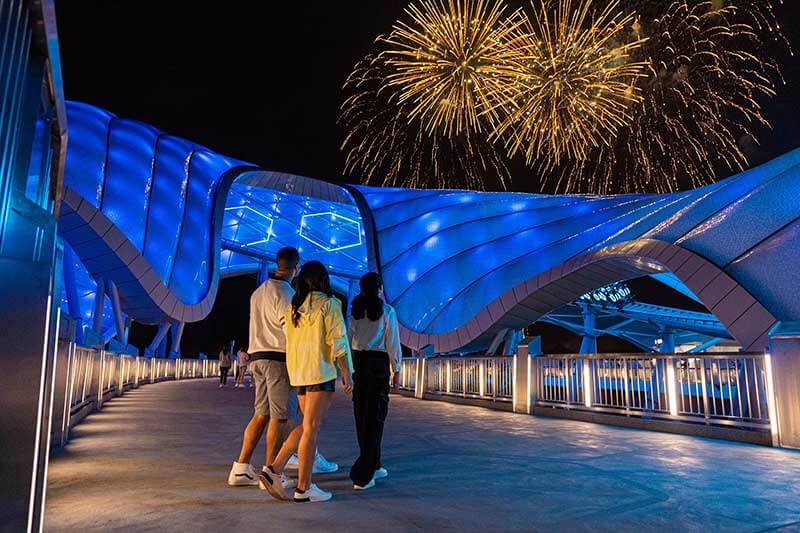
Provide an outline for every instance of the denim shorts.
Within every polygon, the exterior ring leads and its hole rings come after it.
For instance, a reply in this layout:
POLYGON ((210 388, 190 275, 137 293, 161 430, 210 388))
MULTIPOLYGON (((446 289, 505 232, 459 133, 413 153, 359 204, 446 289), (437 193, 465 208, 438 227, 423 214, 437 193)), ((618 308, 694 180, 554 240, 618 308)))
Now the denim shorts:
POLYGON ((335 392, 335 387, 336 379, 328 381, 318 384, 299 386, 295 387, 298 396, 302 396, 309 392, 335 392))

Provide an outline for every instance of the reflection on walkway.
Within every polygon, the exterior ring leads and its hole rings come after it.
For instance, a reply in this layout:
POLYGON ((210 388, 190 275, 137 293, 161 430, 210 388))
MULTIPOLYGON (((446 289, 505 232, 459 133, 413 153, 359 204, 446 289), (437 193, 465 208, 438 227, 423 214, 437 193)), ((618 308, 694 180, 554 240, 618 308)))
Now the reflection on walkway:
MULTIPOLYGON (((96 529, 249 531, 253 530, 321 530, 398 531, 448 529, 469 531, 523 529, 573 530, 604 529, 722 529, 755 530, 800 523, 800 454, 777 449, 498 412, 475 407, 392 397, 382 456, 391 476, 367 492, 353 493, 346 472, 357 451, 350 403, 339 394, 322 431, 320 448, 326 456, 344 466, 340 473, 317 478, 318 484, 336 494, 330 503, 302 506, 274 501, 254 488, 230 488, 225 485, 228 468, 238 452, 240 433, 251 412, 252 389, 218 389, 212 379, 152 384, 115 399, 75 429, 73 441, 50 462, 45 530, 68 531, 96 529)), ((260 455, 252 461, 260 467, 260 455)))

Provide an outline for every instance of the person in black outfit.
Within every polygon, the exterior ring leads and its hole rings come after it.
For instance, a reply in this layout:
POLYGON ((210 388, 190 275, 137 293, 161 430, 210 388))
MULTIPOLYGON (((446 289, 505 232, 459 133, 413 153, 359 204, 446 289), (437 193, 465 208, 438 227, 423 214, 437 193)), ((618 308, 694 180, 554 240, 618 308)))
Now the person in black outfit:
POLYGON ((354 411, 360 454, 351 469, 350 476, 356 490, 365 490, 375 486, 375 480, 387 477, 389 472, 381 464, 381 446, 384 424, 388 411, 390 383, 396 384, 400 369, 401 353, 398 325, 395 310, 381 299, 383 291, 381 277, 376 273, 367 273, 360 280, 360 293, 353 300, 348 334, 353 352, 353 359, 355 372, 353 393, 354 411))

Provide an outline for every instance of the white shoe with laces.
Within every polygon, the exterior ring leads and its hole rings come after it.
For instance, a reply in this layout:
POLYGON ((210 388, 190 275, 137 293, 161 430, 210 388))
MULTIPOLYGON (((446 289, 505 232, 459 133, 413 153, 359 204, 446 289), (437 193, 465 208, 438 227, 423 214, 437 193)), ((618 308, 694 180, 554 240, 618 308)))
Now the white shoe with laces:
POLYGON ((382 479, 388 477, 388 471, 384 468, 382 467, 375 471, 373 478, 375 480, 382 479))
POLYGON ((293 500, 298 503, 320 502, 330 500, 333 495, 331 492, 324 491, 312 483, 306 491, 295 490, 293 500))
MULTIPOLYGON (((317 452, 312 470, 312 474, 325 474, 337 472, 340 469, 338 464, 327 460, 318 452, 317 452)), ((286 465, 285 469, 298 469, 299 465, 299 459, 297 454, 293 454, 289 459, 286 465)))
POLYGON ((282 482, 281 476, 273 471, 271 467, 267 467, 260 472, 259 477, 260 487, 263 483, 264 487, 273 498, 280 500, 286 500, 287 498, 282 482))
POLYGON ((229 474, 228 481, 228 486, 250 486, 258 484, 258 475, 252 465, 248 463, 243 463, 233 462, 231 470, 229 474))

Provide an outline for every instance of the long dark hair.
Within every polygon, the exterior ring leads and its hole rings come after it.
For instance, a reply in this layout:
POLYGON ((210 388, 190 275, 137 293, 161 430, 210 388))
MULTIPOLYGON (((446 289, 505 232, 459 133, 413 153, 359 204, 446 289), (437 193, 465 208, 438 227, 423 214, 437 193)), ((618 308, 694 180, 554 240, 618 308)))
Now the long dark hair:
POLYGON ((382 281, 380 275, 374 272, 370 272, 360 277, 360 294, 353 299, 351 311, 351 316, 356 319, 362 319, 366 316, 373 322, 379 320, 383 315, 383 302, 379 295, 380 290, 382 286, 382 281))
POLYGON ((311 261, 303 265, 297 277, 297 290, 292 299, 292 321, 295 327, 298 326, 300 315, 299 309, 303 304, 308 296, 313 291, 319 291, 331 296, 330 280, 328 271, 322 263, 318 261, 311 261))

